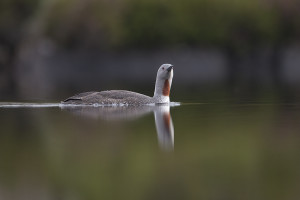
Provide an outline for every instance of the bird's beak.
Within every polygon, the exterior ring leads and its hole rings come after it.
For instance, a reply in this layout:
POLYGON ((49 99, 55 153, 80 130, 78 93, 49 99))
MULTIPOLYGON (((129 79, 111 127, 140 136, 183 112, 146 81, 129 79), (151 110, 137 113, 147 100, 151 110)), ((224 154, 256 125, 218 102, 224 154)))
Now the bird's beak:
POLYGON ((173 68, 173 66, 169 66, 171 67, 167 68, 167 71, 170 72, 173 68))

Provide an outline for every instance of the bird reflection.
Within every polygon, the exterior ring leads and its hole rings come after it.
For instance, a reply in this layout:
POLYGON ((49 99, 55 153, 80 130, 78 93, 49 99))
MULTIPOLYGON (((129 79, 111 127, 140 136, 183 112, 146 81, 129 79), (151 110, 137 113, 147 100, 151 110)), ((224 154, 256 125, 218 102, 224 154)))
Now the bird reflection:
POLYGON ((155 106, 154 112, 155 122, 158 138, 159 143, 161 148, 165 150, 173 150, 174 146, 174 128, 170 112, 170 106, 166 106, 160 105, 162 106, 155 106))
POLYGON ((148 106, 114 106, 116 107, 108 106, 99 107, 85 106, 60 106, 61 109, 71 112, 72 114, 79 115, 84 117, 96 119, 100 118, 106 120, 112 121, 113 120, 125 120, 136 119, 145 115, 152 112, 154 113, 155 122, 157 134, 159 145, 163 150, 170 151, 174 150, 174 128, 170 112, 170 105, 166 104, 160 104, 162 105, 148 106))

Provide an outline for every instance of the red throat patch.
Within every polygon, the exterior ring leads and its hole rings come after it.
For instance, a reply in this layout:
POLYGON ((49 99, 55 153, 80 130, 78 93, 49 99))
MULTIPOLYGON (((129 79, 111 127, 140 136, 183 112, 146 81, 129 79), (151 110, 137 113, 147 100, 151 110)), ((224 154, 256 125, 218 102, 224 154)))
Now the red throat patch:
POLYGON ((170 92, 170 85, 168 80, 169 79, 165 80, 163 90, 163 95, 165 96, 169 96, 170 92))
POLYGON ((163 113, 163 118, 165 127, 168 132, 172 131, 170 129, 170 124, 171 118, 170 113, 165 113, 164 115, 163 113))

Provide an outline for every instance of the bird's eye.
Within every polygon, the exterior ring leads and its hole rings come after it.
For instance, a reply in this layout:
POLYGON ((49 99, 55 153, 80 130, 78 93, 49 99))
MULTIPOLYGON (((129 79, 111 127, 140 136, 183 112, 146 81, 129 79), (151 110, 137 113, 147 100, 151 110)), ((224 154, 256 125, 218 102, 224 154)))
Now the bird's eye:
POLYGON ((164 67, 161 68, 164 70, 164 67))

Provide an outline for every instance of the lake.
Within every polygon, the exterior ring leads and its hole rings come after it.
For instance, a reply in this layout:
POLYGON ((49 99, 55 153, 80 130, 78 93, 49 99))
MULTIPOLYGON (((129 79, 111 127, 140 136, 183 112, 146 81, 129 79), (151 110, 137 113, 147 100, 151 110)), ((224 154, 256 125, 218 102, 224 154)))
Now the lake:
POLYGON ((61 107, 57 104, 9 104, 4 102, 0 104, 1 131, 0 138, 0 199, 219 199, 299 199, 300 173, 300 104, 292 104, 273 102, 232 103, 216 101, 212 103, 183 103, 170 106, 110 107, 61 107))

